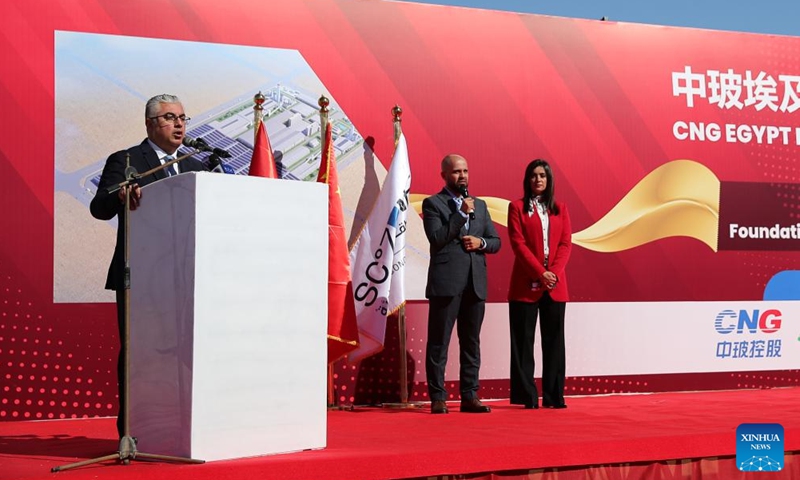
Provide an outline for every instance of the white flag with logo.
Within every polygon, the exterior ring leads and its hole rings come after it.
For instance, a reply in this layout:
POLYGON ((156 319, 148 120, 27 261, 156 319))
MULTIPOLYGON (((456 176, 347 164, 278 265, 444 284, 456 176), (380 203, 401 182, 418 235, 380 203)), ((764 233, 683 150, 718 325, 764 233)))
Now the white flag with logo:
POLYGON ((405 302, 404 279, 406 232, 411 175, 406 142, 402 132, 397 142, 394 155, 382 189, 362 231, 350 254, 354 295, 360 340, 360 347, 348 355, 349 362, 359 361, 382 350, 384 342, 387 316, 395 311, 405 302))

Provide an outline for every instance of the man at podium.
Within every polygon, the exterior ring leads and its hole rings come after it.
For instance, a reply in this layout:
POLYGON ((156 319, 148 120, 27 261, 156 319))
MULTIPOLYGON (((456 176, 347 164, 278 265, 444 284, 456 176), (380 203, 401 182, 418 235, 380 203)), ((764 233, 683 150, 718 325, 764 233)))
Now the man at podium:
MULTIPOLYGON (((145 108, 145 124, 147 136, 140 144, 111 154, 106 161, 95 196, 90 205, 90 212, 96 219, 109 220, 117 216, 118 222, 117 241, 104 288, 116 291, 117 315, 121 346, 118 363, 119 409, 117 424, 119 436, 124 436, 123 428, 125 367, 124 336, 125 300, 124 243, 125 239, 124 206, 128 188, 123 188, 109 194, 109 190, 126 180, 125 172, 128 158, 131 165, 139 174, 164 164, 177 157, 177 151, 184 139, 186 126, 189 120, 178 97, 166 93, 148 99, 145 108)), ((164 169, 139 179, 136 185, 131 187, 130 209, 134 210, 138 207, 142 196, 140 187, 179 173, 194 171, 207 171, 206 167, 197 159, 187 158, 164 169)))

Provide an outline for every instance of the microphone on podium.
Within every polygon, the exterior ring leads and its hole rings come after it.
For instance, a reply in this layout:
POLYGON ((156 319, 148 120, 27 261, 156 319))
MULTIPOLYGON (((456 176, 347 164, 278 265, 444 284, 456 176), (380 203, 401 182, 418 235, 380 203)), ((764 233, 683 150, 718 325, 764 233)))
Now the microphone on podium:
MULTIPOLYGON (((459 185, 459 190, 463 198, 469 198, 468 190, 466 185, 459 185)), ((475 214, 473 209, 469 213, 469 217, 470 221, 475 219, 475 214)))
POLYGON ((231 154, 227 151, 223 149, 218 148, 209 146, 205 140, 201 138, 194 139, 190 137, 184 137, 182 142, 184 146, 188 147, 193 148, 202 152, 209 152, 223 158, 230 158, 231 154))
POLYGON ((235 174, 234 169, 222 161, 216 153, 212 153, 209 157, 209 167, 211 168, 211 172, 227 174, 235 174))

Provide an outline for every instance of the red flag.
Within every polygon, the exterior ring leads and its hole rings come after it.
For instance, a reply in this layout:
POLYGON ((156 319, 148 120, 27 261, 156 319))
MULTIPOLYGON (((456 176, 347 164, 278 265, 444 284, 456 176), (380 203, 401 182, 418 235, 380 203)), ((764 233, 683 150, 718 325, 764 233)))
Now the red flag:
POLYGON ((329 184, 329 250, 328 315, 328 362, 331 363, 358 347, 358 328, 353 295, 349 253, 347 244, 338 176, 332 142, 331 125, 329 122, 326 128, 321 162, 317 181, 329 184))
POLYGON ((249 175, 270 178, 278 178, 277 171, 272 151, 263 121, 260 121, 258 128, 252 158, 249 170, 249 175))

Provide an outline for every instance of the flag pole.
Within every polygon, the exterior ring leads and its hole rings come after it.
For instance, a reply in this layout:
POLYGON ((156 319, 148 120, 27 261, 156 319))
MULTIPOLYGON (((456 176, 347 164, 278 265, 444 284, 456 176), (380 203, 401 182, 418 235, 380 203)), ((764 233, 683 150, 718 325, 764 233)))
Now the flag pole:
MULTIPOLYGON (((320 152, 325 152, 328 147, 325 143, 326 139, 326 135, 325 133, 327 128, 329 111, 328 107, 330 103, 328 98, 323 95, 321 95, 318 101, 320 118, 320 142, 321 148, 320 152)), ((333 363, 328 363, 327 382, 327 402, 328 408, 335 408, 335 396, 333 363)))
MULTIPOLYGON (((400 403, 383 403, 384 408, 392 408, 409 409, 420 408, 422 404, 416 403, 409 403, 408 380, 407 355, 406 319, 405 308, 405 302, 399 308, 397 312, 398 320, 398 339, 399 361, 400 403)), ((399 105, 395 105, 392 110, 394 129, 394 139, 396 147, 402 133, 401 120, 402 122, 402 110, 399 105)))

